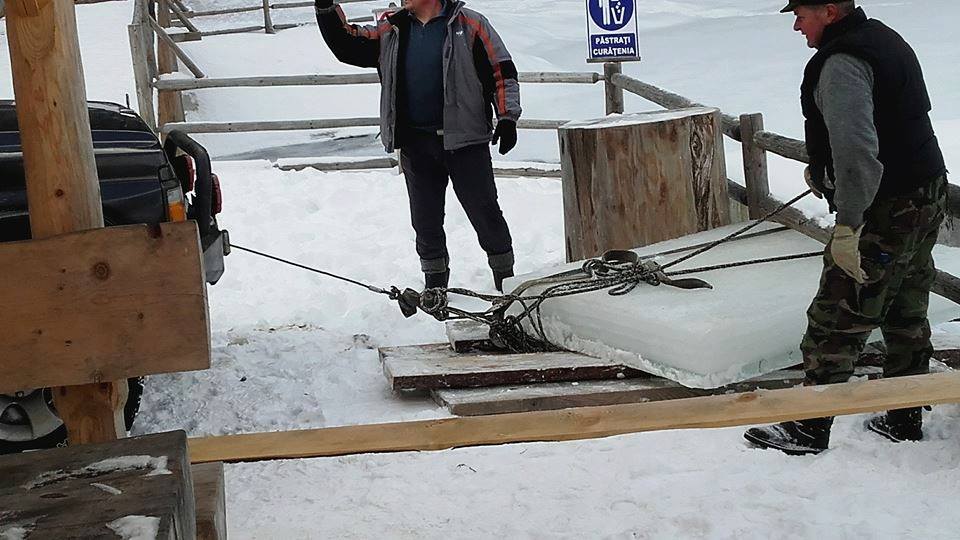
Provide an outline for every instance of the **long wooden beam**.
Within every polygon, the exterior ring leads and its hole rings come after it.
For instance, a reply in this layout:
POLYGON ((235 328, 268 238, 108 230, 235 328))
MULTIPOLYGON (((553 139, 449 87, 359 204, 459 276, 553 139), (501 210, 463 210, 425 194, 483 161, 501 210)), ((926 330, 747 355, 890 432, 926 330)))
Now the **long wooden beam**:
MULTIPOLYGON (((156 89, 166 91, 177 91, 215 88, 305 86, 368 84, 379 84, 380 80, 376 73, 359 73, 357 74, 318 74, 216 78, 159 80, 154 83, 156 89)), ((593 84, 602 80, 603 75, 593 72, 525 72, 519 74, 519 82, 524 83, 548 83, 593 84)))
POLYGON ((712 428, 759 424, 828 416, 855 414, 926 405, 960 402, 960 372, 935 374, 811 387, 803 387, 645 403, 459 418, 327 428, 310 430, 219 436, 191 439, 188 444, 193 463, 220 461, 233 462, 336 456, 364 453, 440 450, 463 447, 529 442, 579 440, 658 430, 712 428))
MULTIPOLYGON (((164 134, 174 129, 189 133, 227 133, 269 131, 309 130, 318 129, 330 129, 350 127, 376 127, 380 125, 380 120, 376 117, 364 118, 287 120, 255 121, 223 122, 172 122, 164 125, 161 130, 164 134)), ((521 119, 518 123, 518 128, 525 129, 550 130, 556 129, 566 121, 559 120, 521 119)))

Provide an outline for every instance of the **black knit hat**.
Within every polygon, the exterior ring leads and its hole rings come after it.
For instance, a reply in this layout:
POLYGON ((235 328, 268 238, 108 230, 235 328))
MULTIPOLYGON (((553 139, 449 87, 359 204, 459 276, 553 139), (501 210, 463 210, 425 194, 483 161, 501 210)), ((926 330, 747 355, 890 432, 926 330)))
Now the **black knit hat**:
POLYGON ((780 10, 781 13, 785 13, 792 12, 796 8, 800 6, 804 6, 823 5, 833 3, 838 3, 838 0, 789 0, 789 2, 784 8, 780 10))

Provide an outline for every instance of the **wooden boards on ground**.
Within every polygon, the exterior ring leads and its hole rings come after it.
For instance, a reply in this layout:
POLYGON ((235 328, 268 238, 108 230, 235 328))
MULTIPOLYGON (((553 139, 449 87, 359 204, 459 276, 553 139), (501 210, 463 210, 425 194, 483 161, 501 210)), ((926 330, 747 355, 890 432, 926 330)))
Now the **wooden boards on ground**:
MULTIPOLYGON (((804 377, 803 370, 785 370, 769 374, 763 377, 711 390, 686 388, 673 381, 657 377, 641 379, 573 382, 481 388, 436 390, 431 393, 438 404, 447 408, 450 413, 459 416, 471 416, 622 404, 679 399, 712 395, 749 392, 761 389, 782 389, 802 384, 804 377)), ((881 369, 872 367, 857 368, 857 375, 875 378, 880 375, 881 369)))
POLYGON ((165 223, 157 227, 138 225, 81 231, 39 240, 0 244, 0 266, 5 270, 0 285, 0 345, 3 354, 0 360, 0 393, 47 386, 63 386, 119 380, 144 375, 209 368, 209 320, 198 233, 194 222, 165 223))
POLYGON ((529 354, 490 354, 484 353, 458 354, 445 344, 440 344, 384 348, 378 349, 385 374, 393 390, 459 388, 581 380, 596 380, 646 376, 641 372, 607 361, 593 358, 577 353, 564 352, 529 354))
POLYGON ((161 539, 191 540, 197 537, 193 486, 184 431, 178 431, 108 442, 0 456, 0 538, 48 539, 57 538, 112 538, 155 537, 161 539), (128 532, 156 530, 154 535, 117 534, 121 527, 128 532))
POLYGON ((418 421, 294 431, 207 437, 189 441, 190 455, 194 462, 222 461, 227 462, 331 456, 365 453, 437 450, 461 447, 526 442, 578 440, 657 430, 707 428, 761 424, 826 416, 855 414, 946 403, 960 403, 960 372, 943 373, 810 387, 810 386, 644 403, 418 421))

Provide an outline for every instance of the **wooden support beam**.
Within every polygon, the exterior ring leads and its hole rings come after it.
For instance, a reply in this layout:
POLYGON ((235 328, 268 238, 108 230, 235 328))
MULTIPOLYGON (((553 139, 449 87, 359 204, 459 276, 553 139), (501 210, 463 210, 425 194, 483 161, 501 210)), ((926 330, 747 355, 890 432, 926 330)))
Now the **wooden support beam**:
POLYGON ((608 62, 603 64, 605 85, 605 111, 607 115, 614 114, 622 114, 624 111, 624 96, 623 89, 613 84, 612 79, 613 75, 618 74, 622 74, 622 64, 618 62, 608 62))
POLYGON ((748 198, 749 219, 760 219, 764 215, 762 204, 770 195, 767 164, 766 151, 759 147, 754 140, 754 134, 763 130, 763 116, 759 114, 745 114, 740 116, 740 125, 742 137, 742 150, 745 180, 748 198))
POLYGON ((197 540, 226 540, 227 536, 224 473, 224 467, 222 462, 215 462, 192 465, 191 471, 193 482, 196 511, 196 526, 197 540))
POLYGON ((460 388, 548 382, 609 379, 649 376, 644 373, 613 362, 589 357, 578 353, 566 352, 526 354, 503 354, 487 353, 459 354, 453 351, 447 343, 441 344, 384 348, 378 349, 384 373, 394 390, 460 388))
MULTIPOLYGON (((171 22, 170 2, 166 0, 156 0, 154 5, 156 10, 156 18, 147 17, 145 22, 153 30, 157 37, 156 57, 157 61, 157 77, 179 71, 178 58, 178 51, 182 52, 179 47, 167 34, 165 29, 170 27, 171 22)), ((158 127, 170 122, 184 121, 185 117, 180 92, 158 92, 158 127)))
MULTIPOLYGON (((184 27, 188 29, 189 32, 194 33, 200 33, 199 29, 189 19, 184 10, 180 6, 178 1, 171 1, 167 3, 170 10, 177 17, 184 27)), ((172 26, 173 21, 171 21, 172 26)))
MULTIPOLYGON (((149 23, 158 37, 159 41, 172 51, 176 58, 179 58, 195 77, 200 78, 206 77, 199 67, 183 50, 177 43, 173 41, 170 37, 157 21, 150 19, 149 23)), ((161 74, 177 71, 175 60, 172 64, 167 58, 159 67, 161 74)))
MULTIPOLYGON (((33 0, 12 0, 7 4, 6 23, 26 179, 32 238, 42 239, 74 231, 103 227, 102 209, 87 108, 74 5, 71 0, 56 0, 41 2, 33 0)), ((125 434, 121 415, 127 382, 109 378, 100 378, 109 387, 105 393, 100 385, 89 385, 66 389, 54 389, 54 399, 66 426, 71 443, 86 443, 113 440, 125 434)), ((4 362, 13 367, 4 369, 3 384, 27 372, 17 362, 33 366, 46 359, 41 356, 15 359, 4 349, 4 362)), ((8 316, 17 314, 17 308, 32 305, 16 303, 11 296, 0 295, 10 307, 0 310, 8 316)), ((34 283, 33 276, 17 279, 6 275, 2 283, 22 288, 24 283, 34 283)), ((46 385, 27 379, 18 389, 31 388, 46 385)), ((5 271, 15 272, 20 260, 4 263, 5 271)), ((53 384, 69 384, 69 378, 55 380, 53 384)), ((80 355, 72 355, 70 363, 79 364, 80 355)), ((73 313, 76 306, 69 306, 67 310, 73 313)), ((87 378, 76 383, 93 382, 87 378)))
POLYGON ((0 329, 0 350, 4 351, 0 363, 0 393, 49 386, 97 383, 89 386, 90 402, 72 405, 58 399, 62 392, 54 392, 58 410, 70 421, 69 412, 95 406, 91 404, 116 405, 120 390, 103 390, 99 383, 123 379, 122 388, 127 388, 126 378, 150 374, 209 368, 209 325, 197 227, 193 221, 161 224, 157 229, 142 225, 95 229, 39 240, 0 244, 0 268, 4 268, 4 279, 0 281, 0 329))
POLYGON ((206 437, 189 440, 190 456, 194 463, 215 461, 234 462, 334 456, 367 453, 439 450, 462 447, 528 442, 579 440, 658 430, 713 428, 760 424, 820 417, 876 412, 892 409, 960 402, 960 372, 945 373, 819 386, 812 386, 646 403, 407 422, 340 427, 295 431, 206 437))
POLYGON ((157 121, 155 113, 149 61, 148 60, 149 51, 147 43, 149 29, 145 25, 138 23, 128 25, 128 33, 137 95, 138 109, 140 116, 151 129, 157 130, 157 121))
POLYGON ((0 538, 53 539, 133 538, 112 532, 111 525, 135 515, 155 519, 157 539, 191 540, 197 537, 193 486, 185 433, 178 431, 103 443, 0 456, 0 538), (16 528, 24 530, 17 535, 16 528))
POLYGON ((275 34, 276 30, 273 24, 271 14, 270 0, 263 0, 263 7, 264 25, 265 33, 270 34, 275 34))

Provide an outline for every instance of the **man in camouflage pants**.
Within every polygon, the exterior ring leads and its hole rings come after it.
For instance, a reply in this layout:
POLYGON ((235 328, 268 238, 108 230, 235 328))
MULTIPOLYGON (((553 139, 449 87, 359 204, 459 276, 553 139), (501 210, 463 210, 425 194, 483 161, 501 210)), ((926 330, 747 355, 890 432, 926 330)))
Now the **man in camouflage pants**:
MULTIPOLYGON (((836 227, 826 249, 819 291, 808 311, 808 327, 801 344, 808 385, 845 382, 853 375, 854 364, 872 331, 880 327, 887 347, 883 377, 927 374, 932 350, 927 314, 929 294, 936 275, 932 253, 946 209, 946 173, 943 158, 929 119, 930 104, 919 63, 913 51, 897 33, 867 15, 851 1, 793 0, 782 11, 796 14, 794 29, 804 34, 810 47, 818 49, 805 70, 801 93, 810 165, 804 175, 815 195, 826 198, 837 214, 836 227)), ((820 418, 749 429, 744 437, 755 445, 798 455, 819 453, 828 447, 833 418, 820 418)), ((867 421, 866 428, 896 442, 923 438, 920 408, 892 410, 867 421)))

